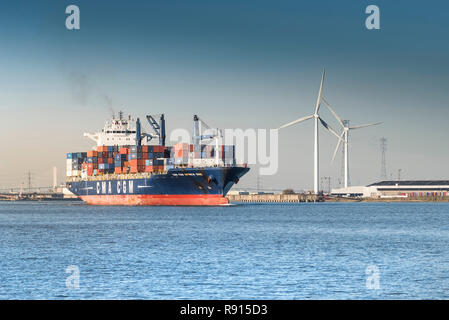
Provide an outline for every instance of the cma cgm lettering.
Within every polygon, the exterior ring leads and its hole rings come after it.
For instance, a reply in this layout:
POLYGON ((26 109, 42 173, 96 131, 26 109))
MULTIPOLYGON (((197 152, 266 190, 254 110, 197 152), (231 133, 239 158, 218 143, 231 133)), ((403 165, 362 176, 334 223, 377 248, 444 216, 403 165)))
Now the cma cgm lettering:
POLYGON ((121 180, 114 182, 110 180, 106 181, 96 182, 96 193, 99 194, 119 194, 134 193, 134 181, 132 180, 121 180), (113 182, 114 184, 115 182, 116 186, 115 192, 113 192, 113 182))
MULTIPOLYGON (((227 204, 226 194, 249 169, 244 165, 237 165, 234 156, 234 146, 218 145, 212 135, 206 136, 215 143, 206 144, 200 130, 200 120, 194 115, 194 125, 193 144, 181 143, 165 147, 165 117, 161 114, 158 126, 153 126, 155 132, 151 134, 142 133, 139 119, 124 118, 121 112, 118 117, 113 117, 100 132, 84 135, 98 142, 95 150, 67 154, 67 189, 87 203, 95 205, 220 205, 227 204), (149 145, 149 141, 155 137, 159 137, 159 145, 149 145)), ((147 118, 151 125, 157 122, 150 114, 147 118)))
MULTIPOLYGON (((129 188, 127 188, 127 182, 128 181, 117 181, 116 192, 118 194, 123 193, 127 193, 127 189, 129 190, 129 193, 133 193, 133 182, 131 179, 129 182, 129 188)), ((112 194, 112 185, 111 181, 105 182, 107 181, 104 181, 100 184, 102 185, 101 192, 103 194, 112 194), (106 188, 106 183, 108 183, 108 188, 106 188)), ((100 194, 100 186, 99 188, 100 183, 98 181, 97 184, 97 194, 100 194)))

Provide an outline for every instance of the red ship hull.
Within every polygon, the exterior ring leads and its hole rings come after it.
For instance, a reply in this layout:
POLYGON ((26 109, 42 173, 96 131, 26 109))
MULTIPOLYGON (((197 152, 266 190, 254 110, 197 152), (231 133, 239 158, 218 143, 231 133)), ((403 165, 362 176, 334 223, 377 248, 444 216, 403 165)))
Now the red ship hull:
POLYGON ((228 199, 219 194, 197 195, 155 195, 141 194, 131 195, 93 195, 79 196, 82 200, 91 205, 150 205, 155 206, 159 205, 164 206, 216 206, 229 204, 228 199))

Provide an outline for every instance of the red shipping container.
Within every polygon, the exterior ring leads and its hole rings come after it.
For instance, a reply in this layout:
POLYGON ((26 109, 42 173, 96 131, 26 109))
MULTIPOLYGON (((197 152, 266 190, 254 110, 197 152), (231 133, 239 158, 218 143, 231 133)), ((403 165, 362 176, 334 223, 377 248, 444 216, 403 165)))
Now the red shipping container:
POLYGON ((133 159, 129 161, 129 165, 132 166, 137 166, 138 164, 138 159, 133 159))
POLYGON ((145 172, 153 172, 153 166, 145 166, 145 172))
POLYGON ((128 154, 129 153, 129 149, 127 148, 120 148, 120 154, 128 154))
POLYGON ((87 163, 87 167, 88 171, 90 169, 94 170, 92 169, 97 169, 97 166, 99 166, 95 163, 87 163))
POLYGON ((103 160, 103 158, 97 158, 98 160, 96 161, 100 164, 104 163, 103 160))
POLYGON ((113 158, 108 158, 107 161, 108 164, 113 164, 114 162, 113 158))
POLYGON ((148 153, 148 146, 142 146, 141 149, 142 151, 140 152, 144 153, 148 153))
POLYGON ((115 167, 114 172, 114 173, 118 174, 122 173, 122 168, 120 167, 115 167))
POLYGON ((148 153, 144 152, 142 154, 142 159, 148 159, 148 153))

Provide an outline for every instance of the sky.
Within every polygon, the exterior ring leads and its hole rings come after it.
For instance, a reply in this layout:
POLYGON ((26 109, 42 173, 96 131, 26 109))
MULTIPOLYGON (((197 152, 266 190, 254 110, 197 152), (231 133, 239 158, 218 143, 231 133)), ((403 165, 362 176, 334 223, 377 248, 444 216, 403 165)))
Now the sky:
MULTIPOLYGON (((381 163, 380 138, 387 137, 387 175, 396 179, 401 168, 401 179, 449 179, 448 117, 449 87, 449 4, 444 1, 258 1, 155 1, 48 0, 21 1, 2 1, 0 5, 0 110, 3 114, 1 127, 0 188, 17 186, 28 182, 27 174, 31 171, 32 185, 51 186, 53 165, 58 167, 60 183, 64 181, 66 153, 90 149, 93 142, 83 137, 83 133, 101 129, 113 110, 142 117, 146 114, 166 113, 168 131, 178 128, 192 129, 192 115, 197 114, 216 128, 274 128, 305 115, 313 113, 322 69, 327 68, 323 94, 340 116, 354 125, 382 121, 382 125, 350 132, 350 178, 353 185, 366 184, 379 180, 381 163), (72 3, 80 7, 80 30, 67 30, 65 8, 72 3), (376 4, 380 10, 380 30, 367 30, 365 7, 376 4)), ((311 189, 313 185, 313 120, 279 131, 279 169, 275 175, 259 177, 263 189, 311 189)), ((341 154, 330 163, 337 139, 320 127, 320 176, 330 176, 332 186, 337 187, 341 172, 341 154)), ((257 180, 257 165, 239 183, 239 187, 255 187, 257 180)), ((324 107, 320 115, 339 132, 339 125, 324 107)))

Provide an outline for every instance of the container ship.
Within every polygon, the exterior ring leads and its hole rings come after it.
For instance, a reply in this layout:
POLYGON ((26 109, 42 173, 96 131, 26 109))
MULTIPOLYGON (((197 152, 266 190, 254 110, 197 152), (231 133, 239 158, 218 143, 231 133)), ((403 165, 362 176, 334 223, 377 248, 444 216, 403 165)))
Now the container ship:
POLYGON ((228 204, 227 193, 249 169, 246 164, 236 165, 234 145, 220 145, 221 131, 217 129, 210 129, 198 116, 194 115, 193 143, 178 143, 172 146, 165 146, 165 115, 147 115, 146 118, 154 133, 144 133, 139 118, 125 117, 121 111, 117 117, 113 116, 105 125, 103 130, 93 134, 85 133, 84 136, 96 142, 96 147, 92 151, 67 153, 67 180, 66 185, 69 190, 88 204, 95 205, 178 205, 211 206, 228 204), (204 125, 209 130, 208 134, 201 134, 204 125), (151 144, 154 139, 158 139, 158 144, 151 144))

